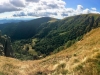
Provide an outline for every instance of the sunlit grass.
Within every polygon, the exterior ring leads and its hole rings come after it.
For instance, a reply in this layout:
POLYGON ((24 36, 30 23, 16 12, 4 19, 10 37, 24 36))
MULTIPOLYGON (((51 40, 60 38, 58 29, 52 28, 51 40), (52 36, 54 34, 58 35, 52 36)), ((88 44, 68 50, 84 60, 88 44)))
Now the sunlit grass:
POLYGON ((67 74, 71 75, 75 74, 73 75, 99 75, 100 73, 100 37, 99 32, 100 34, 100 28, 96 28, 98 29, 94 29, 90 32, 86 34, 83 38, 83 40, 81 40, 74 44, 70 47, 65 50, 47 57, 43 59, 39 60, 21 61, 13 58, 9 58, 1 56, 0 57, 0 75, 43 75, 41 74, 46 75, 67 75, 67 74))

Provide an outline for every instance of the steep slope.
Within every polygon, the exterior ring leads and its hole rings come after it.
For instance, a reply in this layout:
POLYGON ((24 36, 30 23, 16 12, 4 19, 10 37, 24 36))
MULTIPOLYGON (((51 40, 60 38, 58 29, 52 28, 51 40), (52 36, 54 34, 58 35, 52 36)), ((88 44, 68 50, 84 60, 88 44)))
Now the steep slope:
POLYGON ((68 47, 72 44, 79 40, 80 40, 81 37, 92 29, 96 28, 100 26, 100 14, 83 14, 85 15, 81 15, 69 17, 52 23, 46 23, 42 25, 38 28, 39 33, 36 34, 35 38, 39 38, 39 40, 38 40, 33 48, 37 51, 39 51, 43 54, 47 54, 46 55, 53 53, 51 52, 57 52, 61 49, 59 48, 64 48, 65 46, 68 47))
POLYGON ((4 34, 6 34, 11 37, 12 40, 19 40, 13 42, 13 48, 15 52, 15 56, 18 58, 25 59, 26 61, 26 57, 28 59, 38 59, 40 55, 41 56, 44 57, 48 55, 56 53, 63 49, 65 49, 69 47, 73 44, 81 39, 83 35, 90 31, 92 29, 96 28, 100 26, 100 14, 82 14, 84 15, 80 15, 64 18, 66 19, 58 20, 57 20, 53 18, 45 17, 37 19, 27 22, 14 23, 6 25, 1 25, 0 26, 5 26, 0 30, 2 30, 4 34), (26 40, 21 40, 21 39, 25 39, 26 40), (34 41, 32 40, 37 39, 34 41))
MULTIPOLYGON (((13 34, 16 39, 20 38, 18 37, 23 37, 25 40, 20 40, 13 42, 13 48, 15 52, 15 57, 19 59, 25 60, 36 59, 40 58, 40 56, 45 57, 45 56, 53 54, 58 52, 69 47, 73 44, 81 39, 83 35, 90 31, 92 29, 96 28, 100 26, 100 14, 86 14, 82 15, 79 15, 65 18, 65 19, 55 21, 55 19, 52 20, 52 19, 47 22, 43 23, 38 26, 34 25, 31 25, 33 24, 29 22, 29 23, 26 27, 26 24, 24 29, 24 25, 19 26, 16 31, 14 33, 16 34, 13 34), (32 38, 27 39, 27 41, 25 38, 30 36, 31 34, 32 36, 32 38), (37 27, 34 27, 35 26, 37 27)), ((8 31, 12 30, 11 31, 16 29, 15 27, 15 29, 12 27, 13 28, 8 31)))
POLYGON ((40 60, 28 61, 20 61, 15 59, 3 57, 0 57, 0 73, 3 75, 16 75, 14 74, 19 75, 100 75, 100 37, 99 32, 100 34, 100 28, 95 28, 97 29, 94 29, 85 35, 84 36, 81 40, 74 44, 70 47, 65 50, 62 51, 56 54, 52 55, 40 60))
POLYGON ((26 22, 22 21, 23 22, 16 23, 12 23, 0 24, 0 30, 2 30, 2 33, 5 34, 6 34, 11 37, 12 40, 25 39, 33 37, 37 32, 37 28, 43 23, 51 21, 55 21, 58 19, 47 17, 44 17, 36 19, 26 22))

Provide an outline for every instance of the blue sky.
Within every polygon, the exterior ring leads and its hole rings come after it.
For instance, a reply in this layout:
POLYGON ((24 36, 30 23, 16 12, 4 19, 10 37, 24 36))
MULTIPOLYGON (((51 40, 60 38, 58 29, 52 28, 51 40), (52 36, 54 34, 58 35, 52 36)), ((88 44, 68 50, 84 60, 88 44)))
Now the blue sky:
POLYGON ((100 4, 99 6, 100 1, 98 0, 0 0, 0 18, 6 18, 10 19, 8 18, 19 19, 32 18, 47 17, 62 18, 63 18, 76 15, 85 14, 93 13, 100 14, 100 7, 99 9, 100 4))
POLYGON ((83 8, 93 8, 93 7, 97 8, 98 11, 100 11, 100 0, 64 0, 66 3, 66 7, 75 8, 76 8, 77 5, 81 5, 85 7, 83 8))

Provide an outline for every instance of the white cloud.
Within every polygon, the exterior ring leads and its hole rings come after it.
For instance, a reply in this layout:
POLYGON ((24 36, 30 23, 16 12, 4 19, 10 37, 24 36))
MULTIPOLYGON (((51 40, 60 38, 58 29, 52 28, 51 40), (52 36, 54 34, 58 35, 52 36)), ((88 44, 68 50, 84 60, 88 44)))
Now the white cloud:
MULTIPOLYGON (((62 13, 60 12, 63 8, 64 10, 65 8, 66 3, 64 1, 60 0, 47 0, 49 1, 45 0, 42 0, 38 1, 38 4, 37 2, 35 3, 35 0, 32 0, 34 3, 30 3, 27 5, 30 5, 26 7, 28 8, 22 9, 24 10, 17 12, 19 13, 16 13, 12 16, 16 17, 14 16, 21 16, 22 15, 23 17, 22 11, 24 13, 26 10, 27 12, 27 14, 23 16, 33 16, 33 17, 40 16, 40 17, 45 16, 43 17, 48 16, 52 16, 50 17, 55 16, 57 16, 57 13, 62 13)), ((27 0, 27 2, 28 2, 28 1, 27 0)), ((30 1, 29 0, 29 2, 30 2, 30 1)), ((64 13, 63 12, 63 14, 64 14, 64 13)))
POLYGON ((66 2, 63 0, 1 0, 0 3, 0 13, 6 12, 10 12, 15 11, 15 14, 14 12, 13 17, 21 17, 25 16, 29 17, 27 16, 38 17, 47 17, 45 16, 52 17, 62 18, 64 17, 77 15, 82 14, 95 13, 99 13, 96 8, 90 8, 92 9, 85 8, 81 5, 77 5, 77 8, 76 9, 70 8, 66 8, 66 2))
POLYGON ((95 8, 94 8, 90 8, 94 11, 98 10, 95 8))
POLYGON ((84 11, 83 9, 83 14, 87 14, 91 12, 89 9, 85 9, 84 11))
POLYGON ((81 12, 83 10, 83 6, 81 5, 77 5, 77 7, 76 11, 81 12))

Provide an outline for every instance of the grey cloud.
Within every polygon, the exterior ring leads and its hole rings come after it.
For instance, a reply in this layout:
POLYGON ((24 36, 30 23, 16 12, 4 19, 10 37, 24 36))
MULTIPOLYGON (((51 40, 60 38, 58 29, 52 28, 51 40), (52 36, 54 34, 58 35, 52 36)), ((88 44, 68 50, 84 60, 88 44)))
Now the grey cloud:
POLYGON ((17 7, 25 7, 25 5, 23 1, 21 0, 10 0, 10 3, 17 7))
POLYGON ((59 9, 59 6, 56 4, 47 4, 49 5, 45 5, 41 6, 43 5, 37 7, 37 8, 34 9, 37 11, 50 9, 59 9))
POLYGON ((28 16, 37 16, 37 14, 32 12, 27 13, 28 16))
POLYGON ((39 12, 35 13, 37 12, 33 13, 32 12, 28 13, 28 16, 36 16, 34 17, 41 16, 48 16, 53 15, 57 15, 57 13, 45 12, 37 13, 39 12))
POLYGON ((38 14, 34 12, 29 12, 27 13, 22 12, 18 13, 16 15, 16 13, 12 15, 15 17, 27 16, 38 16, 38 14))
POLYGON ((61 16, 66 16, 67 18, 68 14, 66 13, 62 13, 61 16))
POLYGON ((36 11, 45 9, 42 7, 38 7, 37 6, 36 11))
POLYGON ((47 5, 47 2, 43 1, 42 2, 43 5, 47 5))
POLYGON ((8 3, 4 3, 3 5, 0 5, 0 13, 8 12, 17 11, 22 10, 18 8, 17 8, 12 5, 8 3))
POLYGON ((50 13, 52 12, 28 12, 27 14, 23 12, 19 12, 21 13, 13 14, 14 18, 15 17, 28 16, 32 16, 36 17, 43 16, 47 17, 48 16, 49 17, 51 15, 55 15, 56 17, 57 13, 56 12, 50 13))
POLYGON ((65 12, 68 13, 73 13, 74 11, 74 9, 68 8, 70 9, 66 9, 65 12))
POLYGON ((47 16, 51 15, 55 15, 56 17, 57 13, 55 12, 45 12, 45 14, 49 15, 47 16))
POLYGON ((23 12, 19 12, 21 13, 13 14, 14 18, 15 17, 27 16, 27 14, 23 12))
POLYGON ((28 2, 39 2, 41 0, 25 0, 28 2))
POLYGON ((46 5, 49 7, 47 8, 53 9, 58 8, 60 7, 56 4, 52 4, 54 3, 46 5))
POLYGON ((46 1, 48 0, 44 1, 41 0, 41 2, 40 0, 41 4, 45 5, 50 8, 56 8, 63 7, 67 4, 63 1, 59 0, 52 0, 46 1))

